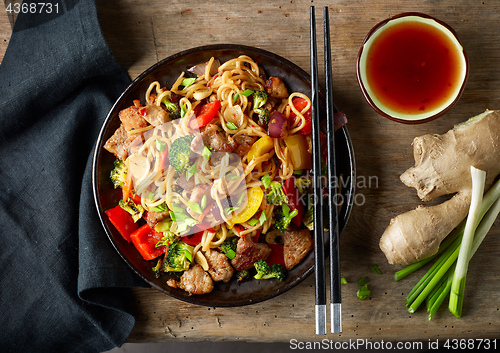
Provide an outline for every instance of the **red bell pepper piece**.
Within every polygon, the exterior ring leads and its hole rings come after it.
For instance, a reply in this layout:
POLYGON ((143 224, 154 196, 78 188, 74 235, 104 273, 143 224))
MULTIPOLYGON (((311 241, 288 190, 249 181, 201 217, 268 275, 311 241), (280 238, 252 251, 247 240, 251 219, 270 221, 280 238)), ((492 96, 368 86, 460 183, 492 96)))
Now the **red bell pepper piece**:
POLYGON ((193 129, 201 128, 211 122, 220 108, 221 104, 220 100, 216 100, 206 104, 202 106, 199 112, 196 116, 196 118, 190 121, 190 127, 193 129))
MULTIPOLYGON (((312 120, 311 109, 309 108, 303 115, 305 119, 304 127, 299 131, 304 135, 308 135, 311 134, 312 130, 312 120)), ((293 97, 292 102, 293 106, 299 111, 301 111, 306 107, 308 103, 306 99, 299 97, 293 97)), ((296 118, 297 120, 297 116, 292 110, 288 118, 292 119, 292 123, 295 123, 296 118)))
POLYGON ((192 246, 195 246, 199 244, 202 238, 204 231, 202 231, 189 235, 181 237, 181 240, 185 243, 192 246))
POLYGON ((130 234, 135 231, 138 227, 137 223, 134 222, 132 216, 119 205, 115 207, 106 211, 105 212, 108 217, 110 221, 117 230, 126 241, 130 243, 130 234))
POLYGON ((266 260, 266 261, 270 267, 271 266, 275 264, 279 264, 285 267, 284 258, 284 246, 281 244, 267 244, 271 249, 271 250, 270 254, 266 260))
POLYGON ((130 235, 130 239, 138 251, 144 259, 149 261, 161 255, 166 252, 166 247, 162 246, 157 248, 155 246, 158 242, 163 236, 163 234, 156 231, 147 224, 146 224, 139 228, 130 235))
POLYGON ((292 211, 297 209, 298 214, 292 218, 291 222, 298 227, 300 227, 305 212, 304 205, 300 201, 300 194, 294 183, 294 176, 284 181, 283 189, 289 200, 288 205, 292 211))

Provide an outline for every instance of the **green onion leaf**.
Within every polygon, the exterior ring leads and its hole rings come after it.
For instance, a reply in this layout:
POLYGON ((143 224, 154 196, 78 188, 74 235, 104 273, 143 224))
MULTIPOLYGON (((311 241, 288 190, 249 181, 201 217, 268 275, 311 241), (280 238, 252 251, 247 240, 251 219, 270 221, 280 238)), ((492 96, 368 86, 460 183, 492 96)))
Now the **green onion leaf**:
POLYGON ((198 169, 197 169, 196 165, 192 165, 186 172, 186 178, 188 182, 189 180, 189 179, 197 173, 198 169))
POLYGON ((165 149, 166 145, 167 144, 159 139, 156 139, 156 149, 157 147, 158 151, 163 152, 165 149))
POLYGON ((204 146, 204 148, 202 152, 202 156, 206 159, 204 160, 209 160, 211 156, 211 151, 209 147, 208 146, 204 146))
POLYGON ((267 219, 267 216, 265 212, 261 212, 261 214, 259 218, 259 221, 262 226, 267 219))
POLYGON ((196 203, 191 201, 188 201, 188 205, 191 209, 194 212, 198 214, 202 214, 202 210, 200 206, 196 203))
POLYGON ((226 125, 227 128, 231 130, 236 130, 238 128, 235 124, 231 122, 227 122, 226 125))
POLYGON ((240 93, 242 95, 246 97, 247 97, 253 94, 254 92, 253 90, 247 89, 246 90, 240 93))
POLYGON ((372 292, 368 289, 367 285, 363 285, 362 287, 358 289, 357 293, 357 297, 361 300, 363 300, 367 298, 371 293, 372 292))
POLYGON ((255 226, 258 222, 259 224, 259 220, 255 218, 253 218, 247 222, 250 226, 255 226))
POLYGON ((177 232, 180 233, 181 233, 187 230, 187 226, 188 227, 186 223, 182 222, 180 223, 178 223, 177 228, 177 232))
POLYGON ((198 224, 199 224, 199 222, 191 218, 187 217, 185 218, 185 222, 188 226, 192 227, 198 224))
POLYGON ((261 179, 261 180, 263 183, 265 189, 268 189, 270 187, 271 183, 271 178, 269 174, 264 175, 261 179))
POLYGON ((239 93, 236 93, 233 97, 233 102, 236 102, 237 101, 239 97, 239 93))
POLYGON ((182 208, 179 204, 175 203, 172 203, 172 210, 177 213, 182 213, 184 212, 184 208, 182 208))
MULTIPOLYGON (((204 194, 201 200, 200 206, 203 211, 206 207, 207 203, 207 196, 205 195, 204 194)), ((200 213, 201 215, 201 212, 200 213)))
POLYGON ((345 277, 341 277, 341 284, 347 284, 348 282, 346 278, 345 277))
POLYGON ((363 277, 359 279, 358 282, 358 286, 360 286, 360 287, 364 285, 367 281, 366 277, 363 277))
POLYGON ((379 269, 377 264, 373 264, 369 266, 371 267, 370 268, 374 273, 379 274, 383 274, 381 270, 379 269))
POLYGON ((187 107, 186 104, 183 104, 181 107, 181 118, 182 118, 186 115, 187 111, 187 107))
POLYGON ((163 212, 167 210, 168 209, 166 203, 163 203, 161 204, 153 207, 150 209, 156 212, 163 212))
POLYGON ((182 83, 180 84, 186 88, 193 84, 196 80, 197 79, 193 77, 191 78, 187 78, 183 79, 182 83))

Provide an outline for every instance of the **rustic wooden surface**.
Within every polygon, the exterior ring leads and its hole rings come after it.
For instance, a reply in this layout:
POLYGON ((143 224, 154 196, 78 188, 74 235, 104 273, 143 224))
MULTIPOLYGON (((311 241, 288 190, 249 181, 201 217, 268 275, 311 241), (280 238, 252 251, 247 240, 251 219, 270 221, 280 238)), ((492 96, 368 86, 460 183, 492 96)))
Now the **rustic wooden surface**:
MULTIPOLYGON (((239 0, 180 0, 160 1, 126 0, 97 0, 99 17, 104 34, 119 63, 125 67, 133 78, 159 60, 179 51, 201 45, 221 43, 245 44, 269 50, 285 57, 309 72, 309 5, 315 5, 318 16, 318 30, 322 29, 320 15, 325 4, 330 8, 335 97, 336 104, 347 114, 357 162, 357 201, 348 225, 341 238, 341 260, 342 274, 350 282, 342 286, 343 334, 314 335, 314 282, 312 276, 282 296, 257 304, 235 308, 208 308, 185 303, 171 298, 153 289, 134 289, 128 294, 138 320, 129 342, 246 340, 264 342, 287 342, 293 338, 301 340, 319 340, 323 338, 344 341, 361 338, 373 341, 423 341, 452 338, 500 338, 500 313, 499 276, 500 226, 496 224, 472 261, 468 277, 463 319, 455 319, 444 306, 430 323, 424 309, 409 315, 404 305, 404 298, 423 273, 395 283, 392 275, 399 267, 389 265, 378 247, 379 238, 391 218, 420 204, 415 191, 404 186, 399 180, 399 175, 413 164, 411 143, 414 137, 427 133, 443 133, 456 124, 487 109, 500 109, 500 48, 499 1, 450 0, 413 2, 396 0, 352 1, 314 1, 284 0, 243 2, 239 0), (378 116, 366 103, 357 84, 355 70, 356 56, 364 37, 371 27, 387 17, 406 11, 424 12, 445 21, 457 31, 467 51, 470 62, 470 75, 464 94, 456 106, 441 119, 421 125, 403 125, 378 116), (357 280, 366 275, 372 296, 362 302, 356 296, 357 280), (374 263, 379 265, 383 275, 371 273, 369 266, 374 263)), ((0 3, 0 61, 10 38, 11 23, 0 3)))

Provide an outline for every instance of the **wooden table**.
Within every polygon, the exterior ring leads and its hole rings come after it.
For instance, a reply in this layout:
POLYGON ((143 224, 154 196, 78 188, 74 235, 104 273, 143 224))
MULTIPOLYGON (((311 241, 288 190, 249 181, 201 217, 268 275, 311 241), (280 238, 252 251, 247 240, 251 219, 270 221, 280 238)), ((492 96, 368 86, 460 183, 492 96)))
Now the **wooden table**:
MULTIPOLYGON (((430 323, 424 309, 409 315, 403 300, 423 272, 399 282, 393 282, 393 273, 401 267, 389 265, 378 246, 379 239, 391 218, 420 204, 415 191, 403 185, 398 176, 414 163, 411 143, 414 137, 427 133, 443 133, 456 124, 487 109, 500 109, 500 44, 499 3, 495 1, 448 0, 411 2, 394 0, 358 1, 307 1, 301 0, 269 1, 175 0, 154 2, 137 0, 97 0, 98 11, 104 34, 119 63, 125 67, 133 78, 159 60, 179 51, 202 45, 220 43, 244 44, 268 50, 285 57, 309 72, 309 5, 316 5, 319 22, 324 4, 330 7, 335 96, 336 105, 346 112, 356 155, 358 204, 354 208, 348 225, 341 238, 341 259, 342 275, 350 282, 342 286, 343 334, 314 335, 314 280, 312 276, 288 292, 273 299, 249 306, 233 308, 211 308, 192 305, 171 298, 153 289, 134 289, 129 293, 138 322, 128 342, 247 340, 263 342, 313 341, 325 338, 337 341, 365 339, 371 342, 390 341, 444 341, 449 338, 500 338, 500 299, 499 276, 500 227, 496 224, 472 261, 468 277, 463 319, 455 319, 444 306, 430 323), (371 27, 387 17, 406 11, 424 12, 445 21, 457 31, 468 53, 470 61, 470 76, 464 93, 457 105, 441 119, 421 125, 403 125, 380 117, 366 103, 357 84, 355 70, 356 56, 364 37, 371 27), (371 296, 362 302, 356 295, 358 278, 368 277, 371 296), (370 264, 378 264, 383 273, 379 275, 370 271, 370 264)), ((11 24, 2 7, 0 17, 0 61, 6 48, 11 32, 11 24)))

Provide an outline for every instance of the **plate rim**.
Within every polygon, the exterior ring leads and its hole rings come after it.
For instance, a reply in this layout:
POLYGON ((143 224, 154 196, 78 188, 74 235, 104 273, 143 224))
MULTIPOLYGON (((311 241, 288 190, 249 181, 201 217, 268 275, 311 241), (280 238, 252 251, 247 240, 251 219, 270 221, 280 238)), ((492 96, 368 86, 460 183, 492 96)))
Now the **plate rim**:
MULTIPOLYGON (((152 65, 136 77, 119 96, 115 101, 103 121, 95 144, 92 162, 92 186, 94 201, 101 224, 110 242, 129 268, 147 284, 165 294, 188 303, 209 307, 235 307, 249 305, 265 301, 278 296, 296 286, 312 274, 314 270, 314 265, 309 267, 300 275, 271 293, 258 296, 254 299, 246 299, 230 302, 220 302, 215 304, 211 302, 203 301, 203 295, 180 295, 175 291, 171 291, 157 284, 140 271, 123 252, 116 243, 107 222, 104 218, 104 211, 100 203, 97 164, 101 155, 104 136, 117 108, 121 103, 122 99, 140 83, 146 77, 167 63, 187 55, 202 51, 229 50, 246 52, 250 55, 256 53, 272 59, 296 70, 310 82, 310 74, 294 63, 287 59, 267 50, 251 46, 236 44, 213 44, 194 47, 170 55, 152 65)), ((346 201, 348 205, 342 229, 339 229, 339 236, 343 233, 350 217, 354 205, 356 168, 354 149, 348 129, 345 125, 341 130, 347 143, 348 159, 350 166, 350 186, 346 201)), ((325 250, 326 259, 329 252, 325 250)))

